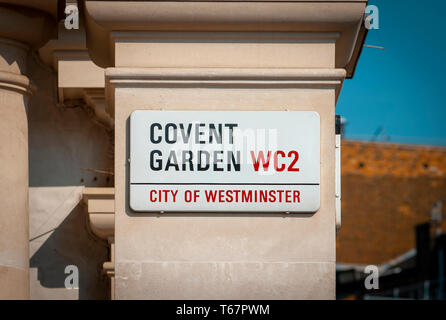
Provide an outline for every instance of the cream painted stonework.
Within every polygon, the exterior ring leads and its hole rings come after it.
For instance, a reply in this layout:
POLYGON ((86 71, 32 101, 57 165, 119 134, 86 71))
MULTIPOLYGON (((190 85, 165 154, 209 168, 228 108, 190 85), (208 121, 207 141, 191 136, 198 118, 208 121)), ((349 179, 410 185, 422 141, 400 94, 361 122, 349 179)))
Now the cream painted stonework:
MULTIPOLYGON (((115 122, 115 299, 335 299, 335 142, 334 121, 336 101, 344 79, 350 73, 349 66, 355 55, 365 2, 355 1, 348 3, 297 3, 257 3, 255 8, 249 3, 182 3, 177 6, 186 11, 177 12, 172 4, 139 3, 139 10, 148 12, 155 7, 162 12, 164 20, 147 20, 141 15, 121 19, 116 25, 111 21, 112 11, 101 12, 98 3, 91 3, 89 13, 111 40, 107 50, 97 50, 97 46, 91 47, 92 58, 107 67, 106 72, 106 94, 115 122), (321 120, 321 208, 314 214, 293 215, 243 214, 144 214, 132 212, 129 206, 129 116, 135 110, 310 110, 319 112, 321 120), (197 13, 196 20, 188 20, 191 11, 197 13), (229 16, 229 9, 244 9, 229 16)), ((96 29, 91 21, 86 28, 96 29)))
POLYGON ((0 1, 0 165, 0 206, 7 209, 0 212, 0 298, 37 299, 329 299, 335 299, 336 230, 335 145, 335 107, 345 78, 353 76, 366 33, 363 23, 366 0, 262 1, 104 1, 82 0, 79 30, 66 30, 57 14, 59 0, 0 1), (133 110, 243 110, 256 111, 302 110, 319 112, 320 118, 320 190, 320 209, 315 213, 285 215, 256 213, 158 214, 136 213, 129 208, 129 117, 133 110), (64 267, 69 264, 78 265, 81 275, 80 287, 73 291, 64 288, 64 267))
POLYGON ((290 84, 270 84, 228 81, 213 83, 209 80, 197 83, 195 79, 186 84, 175 84, 175 80, 154 84, 145 84, 137 80, 131 83, 138 88, 128 88, 128 83, 123 84, 113 78, 114 72, 120 74, 117 68, 107 72, 115 89, 116 153, 115 167, 116 209, 116 299, 123 299, 188 299, 276 299, 333 299, 335 295, 335 245, 334 152, 334 123, 335 85, 329 85, 326 89, 310 88, 295 81, 290 84), (225 215, 199 214, 166 214, 162 215, 133 213, 128 205, 128 118, 132 110, 142 109, 171 110, 316 110, 321 117, 321 209, 315 214, 305 215, 229 214, 225 215))

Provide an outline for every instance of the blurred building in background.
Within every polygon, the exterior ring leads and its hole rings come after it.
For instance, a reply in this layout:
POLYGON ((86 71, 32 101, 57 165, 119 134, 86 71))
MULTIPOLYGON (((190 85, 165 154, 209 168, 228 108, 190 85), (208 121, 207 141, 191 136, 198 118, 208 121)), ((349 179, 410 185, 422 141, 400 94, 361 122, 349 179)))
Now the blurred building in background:
POLYGON ((364 298, 377 296, 400 298, 444 298, 444 256, 443 251, 445 239, 441 234, 446 231, 446 219, 442 219, 442 204, 446 199, 446 148, 382 143, 343 141, 342 146, 342 227, 337 237, 337 298, 353 297, 364 298), (380 282, 380 290, 366 290, 364 286, 364 268, 368 265, 379 266, 380 282))

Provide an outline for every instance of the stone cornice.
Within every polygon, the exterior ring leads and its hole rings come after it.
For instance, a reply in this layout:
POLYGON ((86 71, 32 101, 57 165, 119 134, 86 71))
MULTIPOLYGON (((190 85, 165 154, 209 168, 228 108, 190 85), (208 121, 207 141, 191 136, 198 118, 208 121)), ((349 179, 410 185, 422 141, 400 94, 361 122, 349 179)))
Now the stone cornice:
MULTIPOLYGON (((357 58, 354 53, 358 47, 358 36, 363 28, 363 23, 364 12, 367 1, 314 1, 234 2, 226 2, 216 1, 206 2, 134 1, 130 2, 118 1, 93 1, 87 0, 84 7, 87 30, 87 44, 93 61, 103 67, 114 66, 113 50, 111 46, 110 35, 111 31, 184 31, 217 32, 221 31, 232 32, 313 32, 317 33, 338 32, 340 36, 336 45, 336 68, 344 68, 348 65, 355 67, 355 63, 351 64, 351 60, 357 58)), ((354 71, 349 69, 349 75, 354 71)))
POLYGON ((140 82, 167 81, 186 81, 193 82, 202 81, 229 82, 241 81, 246 83, 251 81, 256 82, 273 81, 276 83, 283 83, 297 84, 305 82, 332 83, 342 81, 346 75, 346 71, 342 69, 302 69, 298 68, 294 69, 262 69, 260 68, 250 69, 206 68, 193 69, 173 68, 108 68, 105 73, 107 81, 113 83, 117 83, 132 82, 136 81, 140 82))
POLYGON ((341 1, 229 1, 184 1, 180 2, 172 1, 97 1, 85 0, 86 15, 91 18, 99 25, 108 30, 134 30, 183 31, 317 31, 325 30, 331 31, 335 29, 342 30, 342 26, 347 27, 355 24, 362 19, 367 0, 341 1))
MULTIPOLYGON (((265 86, 272 87, 326 87, 336 89, 337 97, 339 93, 347 72, 343 69, 265 69, 257 68, 253 69, 211 68, 187 69, 173 68, 107 68, 105 73, 106 79, 106 93, 109 103, 109 108, 113 103, 113 96, 111 93, 115 85, 123 85, 154 86, 158 85, 181 86, 191 86, 202 85, 220 87, 260 87, 265 86)), ((113 110, 108 110, 109 114, 113 114, 113 110)))
POLYGON ((49 41, 43 47, 39 49, 39 54, 42 60, 48 65, 53 67, 57 72, 57 59, 55 59, 55 53, 59 53, 63 52, 72 53, 73 56, 82 54, 88 58, 88 53, 85 41, 85 30, 81 24, 80 30, 67 30, 64 26, 63 22, 58 24, 58 37, 49 41))
POLYGON ((206 68, 191 69, 169 68, 107 68, 105 73, 106 81, 107 112, 114 116, 114 96, 113 91, 116 86, 151 86, 164 85, 184 87, 202 85, 220 87, 258 87, 267 86, 270 88, 292 87, 297 88, 301 87, 332 88, 336 90, 336 100, 338 97, 347 73, 344 69, 261 69, 259 68, 253 69, 206 68))
POLYGON ((57 72, 58 80, 57 84, 58 88, 58 102, 62 105, 65 103, 78 103, 79 100, 83 100, 93 111, 96 120, 108 128, 113 128, 113 119, 106 112, 106 103, 104 93, 104 70, 93 64, 89 56, 85 43, 85 30, 81 24, 80 30, 66 30, 63 23, 59 23, 58 38, 51 40, 43 47, 39 50, 39 54, 43 62, 51 67, 57 72))

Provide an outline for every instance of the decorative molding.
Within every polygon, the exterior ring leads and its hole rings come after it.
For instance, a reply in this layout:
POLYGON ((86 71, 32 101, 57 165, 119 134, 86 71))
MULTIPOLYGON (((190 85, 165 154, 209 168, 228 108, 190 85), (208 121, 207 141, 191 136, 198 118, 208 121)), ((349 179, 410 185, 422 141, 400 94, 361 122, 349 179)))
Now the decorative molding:
POLYGON ((90 228, 94 235, 104 240, 108 240, 108 237, 114 236, 114 221, 115 217, 114 206, 114 188, 85 188, 83 194, 83 201, 86 205, 88 209, 89 221, 90 228))
POLYGON ((114 129, 114 120, 108 112, 106 107, 107 105, 105 97, 105 88, 87 88, 82 91, 83 93, 83 99, 89 107, 93 110, 95 118, 104 126, 109 129, 114 129))
POLYGON ((110 299, 113 300, 115 299, 114 289, 115 285, 115 243, 114 236, 112 237, 108 237, 108 243, 110 247, 110 261, 104 262, 103 267, 103 271, 107 276, 110 280, 110 299))
POLYGON ((112 41, 129 39, 158 40, 175 40, 179 38, 186 41, 209 41, 210 39, 216 41, 235 41, 248 40, 260 42, 275 42, 299 40, 303 41, 314 42, 324 40, 335 40, 339 38, 341 34, 338 32, 328 32, 324 33, 306 32, 231 32, 188 32, 184 31, 180 32, 158 31, 139 31, 135 32, 113 31, 109 33, 112 41))
POLYGON ((0 88, 10 90, 16 91, 23 94, 31 96, 37 89, 26 76, 13 73, 4 71, 0 71, 0 88))
POLYGON ((306 82, 323 82, 342 81, 346 76, 346 71, 343 69, 319 69, 283 68, 285 69, 275 68, 264 69, 258 68, 251 69, 241 68, 234 69, 230 68, 107 68, 105 74, 107 82, 114 83, 122 83, 134 81, 151 82, 156 81, 160 82, 165 81, 188 81, 192 82, 203 81, 227 81, 232 82, 236 81, 259 82, 279 81, 295 83, 306 82))
POLYGON ((252 69, 247 69, 239 68, 235 69, 229 68, 199 68, 195 69, 177 68, 107 68, 105 73, 106 79, 106 93, 108 104, 108 114, 114 114, 114 87, 119 86, 137 85, 145 87, 165 85, 182 87, 202 85, 220 87, 265 87, 274 88, 293 87, 291 88, 313 87, 317 88, 324 87, 336 89, 336 100, 338 97, 344 80, 347 75, 346 70, 342 69, 278 69, 262 69, 258 68, 252 69))
MULTIPOLYGON (((336 42, 336 68, 345 68, 354 59, 358 58, 354 53, 358 41, 358 37, 364 27, 363 20, 367 0, 335 1, 245 1, 241 2, 233 1, 213 1, 207 2, 191 1, 181 2, 159 1, 132 1, 128 2, 106 1, 94 1, 86 0, 84 10, 87 32, 87 43, 92 60, 104 68, 116 66, 114 58, 114 45, 111 33, 115 31, 133 33, 141 31, 206 32, 240 32, 277 33, 281 32, 302 33, 308 32, 319 33, 339 33, 339 38, 336 42)), ((350 65, 355 66, 356 62, 350 65)))
POLYGON ((83 195, 83 201, 86 205, 88 209, 88 214, 89 228, 95 236, 103 240, 106 240, 109 246, 110 252, 110 260, 103 263, 103 272, 110 280, 110 296, 113 301, 114 297, 114 286, 115 264, 115 248, 114 237, 115 229, 114 188, 84 188, 83 195))
POLYGON ((49 41, 44 47, 39 50, 39 54, 43 62, 53 68, 57 73, 58 79, 57 83, 58 101, 59 105, 86 105, 92 110, 91 114, 94 115, 94 120, 109 129, 113 129, 114 123, 111 115, 107 113, 105 96, 104 92, 105 80, 104 70, 93 63, 90 58, 85 43, 85 29, 81 26, 80 30, 66 30, 62 21, 59 25, 58 39, 49 41))

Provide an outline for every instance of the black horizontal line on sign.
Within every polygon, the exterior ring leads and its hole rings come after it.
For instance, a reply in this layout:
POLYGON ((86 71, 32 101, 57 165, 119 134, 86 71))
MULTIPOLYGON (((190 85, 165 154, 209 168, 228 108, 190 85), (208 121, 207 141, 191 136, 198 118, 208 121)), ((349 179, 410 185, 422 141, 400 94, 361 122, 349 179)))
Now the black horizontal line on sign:
POLYGON ((290 184, 270 183, 129 183, 132 185, 262 185, 266 186, 271 185, 279 185, 288 186, 288 185, 292 186, 313 185, 321 185, 318 183, 310 183, 290 184))

